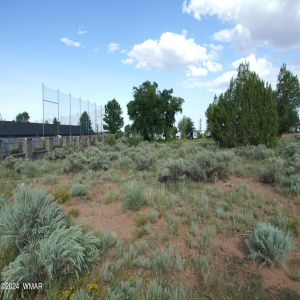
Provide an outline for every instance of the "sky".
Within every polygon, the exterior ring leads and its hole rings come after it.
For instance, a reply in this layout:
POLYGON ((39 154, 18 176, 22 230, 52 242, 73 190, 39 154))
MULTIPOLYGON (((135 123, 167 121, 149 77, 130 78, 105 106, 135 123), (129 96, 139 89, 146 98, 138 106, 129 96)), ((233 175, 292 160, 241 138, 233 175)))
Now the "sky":
MULTIPOLYGON (((138 87, 146 81, 156 82, 160 91, 173 88, 173 96, 184 98, 183 113, 176 115, 176 124, 184 115, 193 119, 196 129, 200 128, 200 119, 204 130, 206 126, 205 112, 215 95, 225 92, 240 63, 248 61, 252 70, 276 89, 277 76, 283 62, 294 75, 300 76, 300 0, 126 0, 89 0, 85 1, 71 0, 0 0, 0 112, 2 120, 12 121, 20 112, 27 111, 30 116, 30 122, 41 122, 43 118, 43 102, 45 117, 51 118, 56 116, 56 105, 43 101, 42 83, 49 88, 90 102, 91 107, 95 104, 100 106, 115 98, 122 107, 125 125, 131 123, 127 114, 127 103, 133 99, 133 87, 138 87)), ((66 103, 60 107, 60 116, 66 116, 70 113, 66 103)))

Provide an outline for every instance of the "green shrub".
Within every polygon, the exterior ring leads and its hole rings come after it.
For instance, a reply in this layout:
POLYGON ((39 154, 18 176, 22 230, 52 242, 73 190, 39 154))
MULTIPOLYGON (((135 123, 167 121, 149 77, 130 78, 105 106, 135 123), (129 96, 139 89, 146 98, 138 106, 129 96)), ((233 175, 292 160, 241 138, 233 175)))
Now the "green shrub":
POLYGON ((12 148, 10 151, 10 155, 19 154, 20 153, 20 149, 18 148, 12 148))
POLYGON ((34 152, 43 151, 44 150, 43 147, 36 147, 34 150, 34 152))
POLYGON ((137 135, 133 135, 132 137, 128 137, 127 140, 127 144, 130 146, 138 146, 142 140, 142 137, 137 135))
POLYGON ((297 218, 293 219, 290 219, 288 222, 287 226, 287 230, 291 231, 298 235, 300 235, 300 220, 297 218))
POLYGON ((16 158, 12 156, 10 156, 6 157, 0 164, 1 168, 6 169, 14 169, 15 163, 19 160, 21 160, 21 158, 16 158))
POLYGON ((70 193, 65 189, 61 187, 59 188, 55 191, 52 194, 54 198, 55 201, 57 201, 62 204, 70 200, 70 193))
POLYGON ((92 264, 99 260, 99 256, 97 246, 99 241, 90 233, 83 235, 81 226, 72 226, 69 228, 59 228, 54 231, 47 237, 39 241, 28 245, 25 250, 16 259, 16 260, 3 269, 2 277, 5 282, 13 282, 21 284, 25 282, 41 282, 47 285, 51 281, 60 280, 62 276, 67 274, 80 276, 79 274, 89 271, 92 264))
MULTIPOLYGON (((90 268, 99 258, 99 240, 90 232, 83 235, 83 229, 79 226, 72 226, 68 228, 66 220, 61 213, 61 207, 54 202, 52 196, 47 195, 45 191, 38 188, 35 190, 31 190, 26 186, 18 189, 14 194, 14 204, 6 205, 0 209, 0 242, 2 246, 8 247, 12 244, 16 244, 21 254, 3 270, 1 275, 4 282, 13 282, 21 284, 31 282, 42 282, 47 286, 51 281, 55 281, 68 274, 72 276, 87 272, 90 268)), ((4 298, 9 297, 10 291, 6 289, 4 298)))
POLYGON ((124 170, 128 170, 132 164, 133 162, 131 158, 127 156, 123 157, 119 159, 119 164, 120 168, 124 170))
POLYGON ((296 174, 294 175, 288 176, 284 181, 283 183, 288 189, 292 194, 299 194, 300 192, 300 174, 296 174))
POLYGON ((113 232, 108 231, 108 232, 101 234, 99 237, 100 242, 99 243, 100 245, 100 249, 103 254, 106 252, 107 248, 108 248, 114 245, 117 239, 117 237, 115 233, 113 232))
POLYGON ((259 177, 259 181, 263 183, 273 184, 279 182, 280 178, 282 175, 283 174, 284 160, 278 157, 273 157, 275 158, 268 159, 268 165, 264 167, 264 168, 259 177))
POLYGON ((52 148, 56 149, 61 148, 61 145, 60 144, 56 144, 52 146, 54 147, 52 148))
POLYGON ((116 145, 116 140, 112 137, 110 137, 107 142, 110 147, 111 145, 111 147, 115 145, 116 145))
POLYGON ((157 211, 156 210, 152 210, 154 211, 151 211, 149 217, 149 221, 152 223, 156 223, 158 221, 158 217, 159 215, 157 211))
POLYGON ((66 226, 66 221, 61 213, 61 207, 56 204, 53 200, 53 197, 49 195, 43 190, 39 188, 31 190, 27 185, 16 190, 13 195, 14 200, 14 204, 4 206, 0 211, 0 233, 1 231, 0 242, 3 246, 8 246, 12 243, 16 243, 18 247, 22 249, 33 240, 41 239, 49 235, 57 228, 66 226))
POLYGON ((133 182, 128 183, 125 188, 125 196, 123 204, 123 210, 126 211, 127 209, 136 211, 140 210, 145 201, 145 195, 144 188, 143 184, 139 183, 135 181, 131 181, 133 182))
POLYGON ((59 179, 60 178, 56 175, 48 174, 50 175, 46 175, 43 180, 44 185, 45 184, 49 184, 53 185, 58 183, 59 179))
POLYGON ((69 209, 68 214, 72 215, 73 217, 77 217, 79 214, 79 209, 76 207, 71 208, 69 209))
POLYGON ((157 175, 158 181, 163 182, 169 182, 167 181, 175 182, 180 180, 185 173, 186 169, 186 166, 183 160, 183 159, 180 158, 176 160, 170 159, 164 163, 162 167, 159 171, 157 175))
POLYGON ((86 194, 86 188, 85 186, 81 184, 76 184, 75 182, 71 188, 70 193, 72 197, 79 196, 87 195, 86 194))
POLYGON ((148 221, 148 217, 141 215, 137 215, 136 219, 135 220, 135 225, 136 227, 140 227, 146 225, 146 224, 148 221))
POLYGON ((273 150, 268 148, 264 145, 259 144, 258 146, 248 146, 242 147, 237 150, 237 154, 240 156, 242 156, 250 159, 261 160, 273 157, 274 156, 274 152, 273 150))
POLYGON ((32 163, 33 162, 28 159, 22 160, 24 159, 18 159, 15 164, 14 167, 15 171, 18 173, 25 174, 29 174, 34 168, 32 163))
POLYGON ((203 150, 197 155, 195 159, 189 161, 186 173, 187 177, 194 181, 209 181, 213 182, 217 179, 222 179, 227 178, 229 172, 229 168, 230 164, 234 157, 234 153, 231 151, 220 151, 215 153, 207 150, 203 150))
POLYGON ((285 230, 288 222, 288 218, 284 216, 283 216, 281 212, 277 212, 276 215, 272 216, 271 220, 270 220, 272 224, 280 229, 285 230))
POLYGON ((255 262, 262 261, 261 266, 267 264, 271 266, 277 265, 279 266, 283 265, 285 260, 287 260, 294 246, 292 234, 291 232, 286 232, 278 228, 268 224, 261 222, 256 227, 253 234, 246 242, 250 252, 250 258, 255 262))

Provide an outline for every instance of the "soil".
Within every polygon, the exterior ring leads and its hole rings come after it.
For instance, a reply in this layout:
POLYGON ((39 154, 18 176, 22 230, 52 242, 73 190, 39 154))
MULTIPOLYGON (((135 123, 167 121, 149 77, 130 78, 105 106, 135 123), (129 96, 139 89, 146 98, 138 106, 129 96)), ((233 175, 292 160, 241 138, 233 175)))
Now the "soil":
MULTIPOLYGON (((75 197, 68 203, 63 205, 63 211, 66 215, 71 207, 76 207, 80 210, 78 217, 74 219, 76 223, 87 224, 91 226, 93 230, 103 232, 112 231, 117 234, 118 239, 123 239, 134 240, 135 219, 139 215, 148 216, 153 208, 149 207, 142 207, 140 212, 130 211, 123 212, 122 207, 122 202, 123 196, 117 184, 105 182, 98 183, 88 189, 88 193, 92 198, 92 200, 85 200, 86 198, 75 197), (107 204, 105 202, 106 197, 110 190, 117 191, 120 195, 118 201, 107 204)), ((243 268, 254 272, 260 272, 264 279, 265 288, 268 292, 268 298, 273 299, 280 299, 279 289, 291 291, 300 295, 300 273, 299 262, 292 261, 287 263, 286 267, 278 268, 265 266, 261 267, 248 259, 249 251, 245 242, 248 236, 247 234, 237 234, 226 235, 216 235, 213 239, 213 251, 229 257, 238 258, 242 263, 241 274, 243 274, 243 268)), ((249 189, 255 192, 260 192, 267 198, 273 198, 283 202, 284 198, 272 186, 259 183, 255 178, 242 178, 234 176, 230 176, 227 180, 218 184, 223 191, 228 190, 233 186, 236 187, 241 183, 246 184, 249 189)), ((188 226, 181 224, 180 229, 181 234, 173 237, 167 242, 177 251, 187 257, 191 250, 187 245, 188 226)), ((151 225, 152 237, 157 236, 162 237, 167 224, 166 218, 159 218, 158 222, 151 225)), ((295 210, 299 212, 299 203, 294 202, 295 210)), ((199 229, 199 234, 194 239, 199 242, 201 234, 199 229)), ((150 236, 143 236, 144 240, 149 240, 150 236)), ((175 220, 178 217, 174 215, 175 220)), ((189 274, 185 275, 190 278, 189 274)), ((300 259, 298 251, 298 259, 300 259)))

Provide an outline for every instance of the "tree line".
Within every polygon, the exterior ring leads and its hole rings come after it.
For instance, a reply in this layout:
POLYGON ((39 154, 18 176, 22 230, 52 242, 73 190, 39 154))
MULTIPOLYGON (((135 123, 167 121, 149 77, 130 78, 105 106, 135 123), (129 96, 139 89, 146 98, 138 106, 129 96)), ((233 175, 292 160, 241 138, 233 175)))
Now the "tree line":
MULTIPOLYGON (((275 147, 277 140, 277 136, 299 126, 300 86, 298 77, 293 75, 291 71, 287 70, 286 63, 281 67, 277 80, 276 90, 272 90, 271 85, 263 81, 255 72, 251 71, 249 63, 241 63, 238 68, 237 77, 231 79, 228 89, 218 97, 216 96, 205 112, 207 120, 207 131, 221 147, 236 147, 240 146, 264 144, 270 147, 275 147)), ((127 105, 128 116, 132 124, 124 127, 125 136, 139 134, 144 140, 153 141, 157 136, 162 135, 168 140, 175 138, 178 130, 175 126, 175 115, 182 112, 183 98, 173 96, 173 89, 158 90, 158 83, 147 81, 138 87, 133 87, 133 99, 127 105)), ((124 126, 123 112, 118 100, 114 99, 105 104, 105 112, 103 129, 113 134, 121 133, 120 129, 124 126)), ((193 121, 188 117, 184 116, 178 124, 182 139, 188 137, 195 128, 193 121)), ((88 129, 92 129, 92 123, 88 114, 85 110, 80 117, 78 124, 88 129)), ((16 121, 23 122, 29 122, 29 115, 26 111, 16 116, 16 121)), ((54 117, 53 124, 59 124, 58 120, 54 117)))
POLYGON ((237 77, 231 79, 230 84, 226 92, 221 94, 218 98, 215 95, 213 103, 211 103, 206 111, 207 123, 207 130, 215 141, 222 147, 229 147, 229 148, 241 146, 264 144, 269 147, 274 147, 277 142, 277 136, 299 126, 299 117, 298 110, 300 106, 300 87, 298 77, 293 75, 291 71, 287 70, 285 63, 281 68, 277 80, 277 89, 273 91, 270 84, 266 83, 254 72, 250 71, 250 67, 249 63, 243 63, 239 65, 237 77))

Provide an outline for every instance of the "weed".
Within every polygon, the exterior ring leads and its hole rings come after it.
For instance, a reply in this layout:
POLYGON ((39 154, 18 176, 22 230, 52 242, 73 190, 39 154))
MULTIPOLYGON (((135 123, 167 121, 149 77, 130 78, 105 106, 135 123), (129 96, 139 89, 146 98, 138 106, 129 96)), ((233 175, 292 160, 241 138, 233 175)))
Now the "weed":
POLYGON ((69 201, 71 197, 69 192, 65 189, 61 187, 59 188, 51 194, 53 195, 55 201, 57 201, 62 204, 67 202, 69 201))
POLYGON ((73 217, 77 217, 79 214, 79 209, 74 207, 72 208, 70 208, 68 212, 68 214, 72 215, 73 217))
POLYGON ((140 227, 146 225, 146 222, 147 224, 149 218, 145 216, 141 215, 137 215, 136 219, 135 220, 135 225, 136 227, 140 227))

